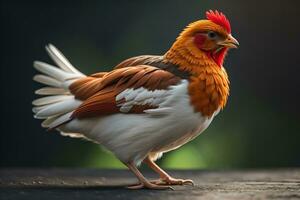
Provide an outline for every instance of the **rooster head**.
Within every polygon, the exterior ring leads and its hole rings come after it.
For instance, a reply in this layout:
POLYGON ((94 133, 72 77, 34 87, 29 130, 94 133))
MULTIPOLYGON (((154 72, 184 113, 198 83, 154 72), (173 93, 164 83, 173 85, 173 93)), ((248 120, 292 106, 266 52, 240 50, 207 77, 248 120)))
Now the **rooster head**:
POLYGON ((197 21, 190 24, 183 30, 179 36, 174 44, 174 48, 184 49, 191 54, 197 57, 204 53, 210 58, 214 60, 217 65, 222 66, 224 58, 229 48, 237 48, 239 44, 237 40, 231 35, 231 27, 229 21, 223 13, 216 11, 211 10, 206 12, 206 19, 197 21))

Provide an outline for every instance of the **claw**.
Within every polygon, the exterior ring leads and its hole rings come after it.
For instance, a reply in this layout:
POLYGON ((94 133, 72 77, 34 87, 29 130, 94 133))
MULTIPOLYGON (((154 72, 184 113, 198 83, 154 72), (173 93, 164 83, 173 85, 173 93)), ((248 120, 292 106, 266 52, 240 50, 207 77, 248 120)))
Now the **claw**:
POLYGON ((195 186, 194 181, 189 179, 185 180, 184 179, 183 185, 188 185, 195 186))

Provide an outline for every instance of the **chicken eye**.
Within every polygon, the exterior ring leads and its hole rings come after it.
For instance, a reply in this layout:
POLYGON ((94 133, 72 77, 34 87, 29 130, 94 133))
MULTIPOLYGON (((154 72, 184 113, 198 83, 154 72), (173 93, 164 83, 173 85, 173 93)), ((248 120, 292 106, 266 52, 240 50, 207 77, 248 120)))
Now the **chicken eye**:
POLYGON ((209 31, 211 32, 207 32, 209 33, 207 34, 210 39, 216 39, 217 35, 215 32, 209 31))

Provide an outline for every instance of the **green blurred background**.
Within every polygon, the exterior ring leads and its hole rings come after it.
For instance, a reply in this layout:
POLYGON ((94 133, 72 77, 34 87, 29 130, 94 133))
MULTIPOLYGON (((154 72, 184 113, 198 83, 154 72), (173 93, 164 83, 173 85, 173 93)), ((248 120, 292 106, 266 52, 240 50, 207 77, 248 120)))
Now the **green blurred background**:
POLYGON ((203 169, 290 167, 300 167, 300 137, 299 121, 300 81, 299 77, 300 67, 299 49, 300 41, 299 11, 300 1, 287 0, 251 1, 228 0, 224 1, 179 0, 125 1, 110 0, 102 1, 39 1, 1 0, 1 103, 1 121, 0 146, 1 167, 77 167, 120 168, 124 167, 114 156, 97 145, 81 140, 62 137, 55 131, 48 132, 40 127, 40 121, 33 119, 31 111, 31 102, 35 97, 32 92, 40 86, 31 80, 35 72, 31 66, 34 59, 51 62, 44 50, 44 46, 51 42, 59 48, 73 64, 86 74, 109 70, 125 58, 143 54, 163 54, 172 44, 179 33, 188 23, 203 18, 206 10, 217 9, 224 12, 230 20, 234 35, 241 44, 239 49, 231 51, 225 63, 231 82, 231 95, 226 108, 215 119, 209 128, 195 140, 179 149, 166 154, 158 162, 163 167, 184 169, 188 168, 203 169))

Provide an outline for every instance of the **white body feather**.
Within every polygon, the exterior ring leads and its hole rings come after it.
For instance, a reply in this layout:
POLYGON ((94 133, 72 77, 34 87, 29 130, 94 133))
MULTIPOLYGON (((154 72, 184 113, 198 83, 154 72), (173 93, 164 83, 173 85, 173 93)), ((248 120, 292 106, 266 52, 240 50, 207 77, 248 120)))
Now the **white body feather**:
MULTIPOLYGON (((187 91, 188 81, 184 80, 179 85, 170 87, 169 90, 165 90, 163 95, 160 97, 161 102, 158 109, 145 110, 145 114, 114 114, 100 117, 84 119, 75 119, 59 128, 65 132, 74 132, 83 134, 86 137, 101 144, 116 155, 123 162, 133 161, 138 165, 150 152, 156 159, 163 153, 177 148, 194 138, 207 128, 214 117, 209 118, 201 116, 199 113, 195 113, 193 107, 191 106, 187 91)), ((143 91, 144 95, 152 91, 143 91)), ((140 91, 135 97, 139 97, 140 91)))

